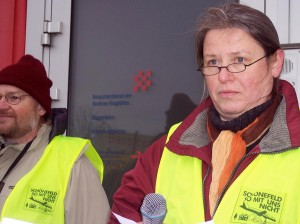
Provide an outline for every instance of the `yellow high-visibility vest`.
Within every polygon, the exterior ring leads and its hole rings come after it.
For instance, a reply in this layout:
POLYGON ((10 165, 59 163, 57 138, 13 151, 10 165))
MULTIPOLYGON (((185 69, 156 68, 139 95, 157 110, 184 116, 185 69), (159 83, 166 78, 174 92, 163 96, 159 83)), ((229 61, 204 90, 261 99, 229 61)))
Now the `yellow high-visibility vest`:
MULTIPOLYGON (((246 224, 257 223, 280 224, 300 224, 300 191, 298 190, 300 185, 300 148, 274 154, 259 154, 251 164, 243 171, 226 192, 213 218, 214 224, 246 224)), ((166 198, 167 208, 167 214, 164 223, 169 224, 194 224, 204 222, 204 214, 202 176, 202 161, 194 157, 178 155, 165 148, 163 152, 158 171, 156 186, 156 192, 161 194, 166 198)), ((172 134, 176 127, 170 130, 172 134)))
POLYGON ((61 136, 56 136, 46 148, 42 156, 32 170, 19 180, 5 202, 1 216, 1 221, 4 217, 36 224, 64 224, 64 201, 72 168, 79 155, 83 152, 97 170, 99 174, 99 178, 102 182, 103 174, 103 162, 89 140, 80 138, 61 136))

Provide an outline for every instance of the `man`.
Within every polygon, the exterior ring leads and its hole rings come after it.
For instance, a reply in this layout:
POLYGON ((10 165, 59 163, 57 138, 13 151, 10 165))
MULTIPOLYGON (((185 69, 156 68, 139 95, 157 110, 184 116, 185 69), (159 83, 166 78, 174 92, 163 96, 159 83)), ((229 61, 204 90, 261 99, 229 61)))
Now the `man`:
POLYGON ((42 223, 60 224, 107 223, 109 211, 109 206, 107 198, 101 183, 103 176, 103 162, 89 140, 60 135, 65 131, 58 127, 62 122, 56 120, 62 117, 63 113, 52 113, 51 106, 50 88, 53 83, 47 76, 44 66, 41 62, 30 55, 25 55, 15 64, 9 66, 0 71, 0 139, 1 143, 0 158, 0 204, 1 218, 0 222, 4 223, 8 220, 20 221, 37 224, 42 223))

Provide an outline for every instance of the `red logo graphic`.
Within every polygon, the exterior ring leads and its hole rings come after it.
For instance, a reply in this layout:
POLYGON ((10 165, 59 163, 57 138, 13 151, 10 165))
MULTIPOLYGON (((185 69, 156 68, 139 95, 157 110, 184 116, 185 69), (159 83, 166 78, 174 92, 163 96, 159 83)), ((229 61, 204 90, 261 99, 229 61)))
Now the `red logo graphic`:
POLYGON ((148 91, 152 84, 152 81, 149 79, 151 75, 151 71, 149 69, 145 74, 141 71, 139 71, 137 75, 133 77, 134 82, 136 82, 136 84, 132 90, 136 92, 140 90, 143 91, 148 91))

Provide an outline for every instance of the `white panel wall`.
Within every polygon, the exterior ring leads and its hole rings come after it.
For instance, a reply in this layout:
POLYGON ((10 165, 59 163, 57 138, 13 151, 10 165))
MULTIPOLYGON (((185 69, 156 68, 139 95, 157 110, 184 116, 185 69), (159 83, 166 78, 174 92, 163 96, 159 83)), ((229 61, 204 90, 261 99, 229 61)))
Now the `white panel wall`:
POLYGON ((300 70, 300 50, 298 49, 289 49, 285 50, 285 55, 284 66, 281 75, 281 79, 283 79, 289 81, 294 87, 296 89, 298 101, 299 103, 300 97, 300 76, 299 78, 300 70))
POLYGON ((268 1, 267 0, 265 12, 272 21, 276 28, 278 32, 280 43, 285 43, 283 44, 289 43, 289 38, 290 34, 289 27, 289 0, 280 0, 276 1, 272 0, 272 4, 268 1))
POLYGON ((240 3, 247 5, 251 7, 259 10, 263 12, 264 12, 265 8, 265 1, 263 0, 241 0, 240 3))
POLYGON ((289 44, 300 43, 300 31, 299 27, 300 15, 300 0, 241 0, 240 2, 243 4, 248 5, 261 11, 265 13, 271 19, 275 26, 278 32, 279 37, 281 44, 289 44))
POLYGON ((290 27, 292 27, 292 29, 290 31, 290 42, 293 43, 300 43, 300 6, 300 0, 290 0, 290 27))
POLYGON ((67 108, 68 92, 69 62, 70 40, 71 9, 71 0, 47 0, 43 1, 39 0, 27 0, 27 13, 26 36, 26 47, 25 52, 33 55, 42 61, 45 67, 49 77, 53 82, 53 86, 51 89, 51 96, 53 100, 52 107, 62 107, 67 108), (44 28, 45 21, 49 21, 55 23, 61 23, 61 33, 54 33, 49 35, 51 44, 50 46, 41 44, 42 35, 47 31, 44 28))
POLYGON ((41 44, 41 36, 43 32, 44 12, 45 5, 44 1, 34 0, 28 0, 27 3, 27 9, 26 30, 26 39, 25 52, 33 55, 41 60, 43 59, 43 48, 41 44))

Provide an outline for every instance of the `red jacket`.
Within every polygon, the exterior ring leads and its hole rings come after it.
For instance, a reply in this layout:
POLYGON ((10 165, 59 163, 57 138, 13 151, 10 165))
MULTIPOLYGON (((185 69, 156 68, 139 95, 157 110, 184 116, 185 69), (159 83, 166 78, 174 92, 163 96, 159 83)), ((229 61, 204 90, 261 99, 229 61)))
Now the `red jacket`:
MULTIPOLYGON (((166 143, 166 135, 151 145, 138 160, 135 168, 124 174, 120 188, 114 193, 114 203, 111 211, 122 216, 138 222, 142 220, 139 210, 145 195, 155 192, 156 178, 158 168, 163 150, 166 143)), ((204 196, 205 216, 206 220, 211 220, 209 209, 209 191, 212 173, 211 164, 211 152, 212 144, 206 130, 206 117, 207 111, 212 103, 209 98, 203 102, 184 120, 171 136, 167 145, 168 149, 179 155, 186 155, 196 157, 203 161, 203 177, 207 176, 204 182, 204 196)), ((295 91, 291 85, 285 81, 280 81, 280 93, 284 96, 280 104, 274 117, 273 122, 267 135, 263 137, 259 144, 254 147, 238 168, 231 182, 232 183, 239 175, 258 155, 253 152, 274 152, 290 148, 300 147, 300 116, 299 107, 295 91)), ((109 223, 118 223, 112 214, 109 223)))

